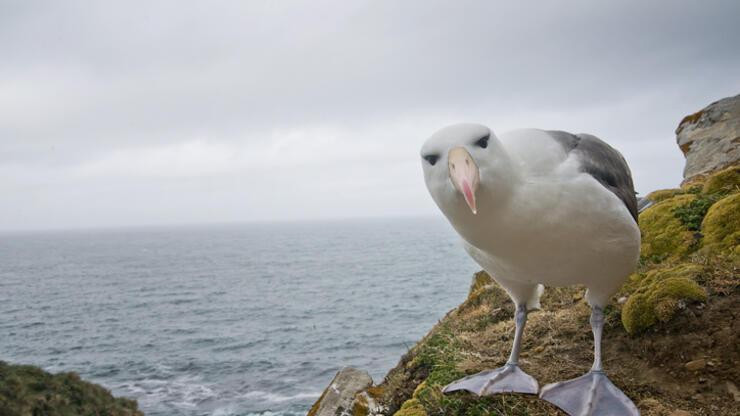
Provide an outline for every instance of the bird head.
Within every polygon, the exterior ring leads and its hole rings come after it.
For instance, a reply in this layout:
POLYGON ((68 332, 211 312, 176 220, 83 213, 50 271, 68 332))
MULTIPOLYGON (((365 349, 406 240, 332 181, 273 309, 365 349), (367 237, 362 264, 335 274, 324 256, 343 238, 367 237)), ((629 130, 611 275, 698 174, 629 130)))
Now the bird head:
POLYGON ((491 209, 497 194, 503 195, 507 182, 501 179, 509 177, 510 165, 508 158, 500 142, 488 127, 476 124, 456 124, 444 128, 433 134, 424 144, 421 150, 422 164, 426 185, 434 201, 448 218, 457 217, 467 217, 478 215, 480 211, 491 209))

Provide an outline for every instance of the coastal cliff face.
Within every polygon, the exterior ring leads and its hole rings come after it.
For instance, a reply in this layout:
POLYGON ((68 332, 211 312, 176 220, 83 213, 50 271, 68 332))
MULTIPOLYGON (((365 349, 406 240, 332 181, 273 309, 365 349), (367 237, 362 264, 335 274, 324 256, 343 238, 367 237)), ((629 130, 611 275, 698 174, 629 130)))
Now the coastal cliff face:
MULTIPOLYGON (((643 415, 735 415, 740 405, 740 393, 736 384, 740 377, 740 284, 740 173, 738 127, 740 121, 740 96, 721 100, 682 120, 677 130, 679 143, 687 158, 683 187, 656 191, 646 196, 650 204, 639 216, 642 244, 640 264, 606 310, 606 326, 603 345, 604 366, 611 379, 636 403, 643 415)), ((505 364, 513 337, 513 305, 506 293, 484 272, 475 274, 467 300, 449 313, 403 357, 379 384, 349 393, 355 398, 340 409, 321 405, 321 398, 308 415, 385 415, 408 416, 457 415, 552 415, 565 413, 532 395, 505 394, 481 398, 468 393, 441 394, 441 387, 458 378, 505 364)), ((589 308, 583 298, 584 287, 547 288, 542 299, 542 310, 529 314, 520 362, 523 369, 543 384, 574 378, 588 371, 592 362, 592 336, 589 324, 589 308)))

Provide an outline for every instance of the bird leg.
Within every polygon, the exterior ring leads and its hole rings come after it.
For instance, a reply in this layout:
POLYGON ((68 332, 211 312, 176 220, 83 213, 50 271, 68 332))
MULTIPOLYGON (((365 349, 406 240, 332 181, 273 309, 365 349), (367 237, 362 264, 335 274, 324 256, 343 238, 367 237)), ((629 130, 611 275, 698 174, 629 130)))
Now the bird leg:
POLYGON ((465 390, 481 396, 507 392, 514 392, 536 394, 539 388, 537 381, 519 368, 518 363, 519 354, 521 349, 522 334, 527 318, 526 303, 517 306, 515 314, 515 334, 513 346, 509 358, 504 366, 497 369, 488 370, 454 381, 442 389, 443 393, 465 390))
POLYGON ((542 388, 539 397, 557 406, 571 416, 623 415, 628 416, 639 416, 639 411, 632 401, 618 388, 610 381, 602 369, 601 352, 601 341, 604 322, 604 316, 602 308, 593 306, 590 321, 594 337, 594 360, 591 370, 583 376, 570 380, 546 385, 542 388))

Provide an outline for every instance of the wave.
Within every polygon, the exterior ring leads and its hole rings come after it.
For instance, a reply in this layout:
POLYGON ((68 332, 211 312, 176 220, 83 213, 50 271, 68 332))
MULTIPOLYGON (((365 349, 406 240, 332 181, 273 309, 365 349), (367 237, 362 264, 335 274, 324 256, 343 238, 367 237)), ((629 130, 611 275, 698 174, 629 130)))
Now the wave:
POLYGON ((211 416, 305 416, 306 411, 296 412, 298 411, 274 411, 270 410, 260 411, 253 411, 245 414, 240 411, 237 406, 227 406, 225 407, 217 408, 212 412, 211 416))
POLYGON ((141 402, 143 402, 147 405, 162 402, 168 402, 176 407, 187 408, 194 408, 204 402, 218 397, 218 393, 207 384, 199 382, 199 377, 180 377, 174 380, 148 379, 142 380, 137 382, 124 384, 119 386, 120 389, 130 392, 141 402))
POLYGON ((305 399, 313 399, 318 398, 321 394, 321 392, 303 392, 288 396, 275 393, 268 392, 256 390, 248 392, 243 395, 244 398, 258 399, 270 402, 277 403, 300 400, 305 399))

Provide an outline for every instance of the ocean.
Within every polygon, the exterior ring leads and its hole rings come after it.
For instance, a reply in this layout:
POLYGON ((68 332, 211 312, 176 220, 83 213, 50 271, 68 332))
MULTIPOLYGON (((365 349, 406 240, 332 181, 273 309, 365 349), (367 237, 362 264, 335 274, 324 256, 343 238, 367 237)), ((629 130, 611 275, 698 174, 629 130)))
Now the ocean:
POLYGON ((464 301, 476 265, 467 257, 451 227, 441 219, 389 219, 94 230, 0 233, 0 360, 18 364, 33 364, 52 372, 76 371, 85 379, 103 385, 116 395, 135 398, 147 416, 231 415, 272 416, 304 415, 341 366, 352 366, 367 370, 376 382, 448 311, 464 301))

